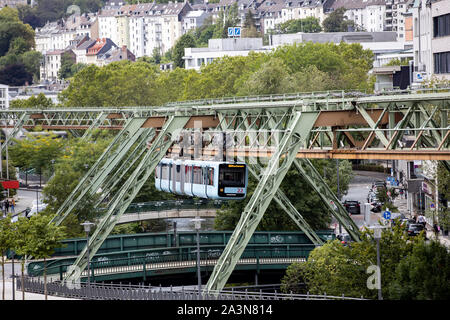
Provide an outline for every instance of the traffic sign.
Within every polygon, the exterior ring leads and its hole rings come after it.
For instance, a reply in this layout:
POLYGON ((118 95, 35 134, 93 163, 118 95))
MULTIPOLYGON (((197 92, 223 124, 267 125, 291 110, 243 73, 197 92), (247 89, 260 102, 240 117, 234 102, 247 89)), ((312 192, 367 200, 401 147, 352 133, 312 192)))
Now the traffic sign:
POLYGON ((384 219, 389 220, 391 217, 391 212, 389 211, 384 211, 383 216, 384 219))
POLYGON ((434 209, 435 208, 435 204, 433 203, 431 203, 430 206, 431 209, 434 209))
POLYGON ((241 28, 239 27, 228 27, 228 36, 231 37, 235 37, 233 36, 240 37, 241 35, 241 28))

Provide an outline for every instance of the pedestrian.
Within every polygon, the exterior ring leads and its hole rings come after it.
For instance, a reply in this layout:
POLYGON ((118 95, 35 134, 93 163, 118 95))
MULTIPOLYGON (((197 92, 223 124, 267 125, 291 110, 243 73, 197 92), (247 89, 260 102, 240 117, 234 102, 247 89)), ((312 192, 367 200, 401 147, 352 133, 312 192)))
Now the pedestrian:
POLYGON ((13 197, 11 200, 11 204, 10 202, 11 206, 11 209, 12 213, 15 213, 15 208, 14 210, 15 206, 15 201, 13 197))
POLYGON ((434 221, 433 230, 435 234, 436 240, 438 239, 439 232, 440 230, 438 224, 435 222, 434 221))
POLYGON ((403 189, 400 189, 400 198, 403 199, 403 195, 404 193, 403 189))
POLYGON ((8 199, 5 199, 4 204, 5 208, 5 212, 8 213, 9 213, 9 203, 8 199))
POLYGON ((419 215, 417 219, 417 223, 419 223, 423 225, 425 229, 426 224, 426 220, 424 216, 422 214, 420 215, 419 215))

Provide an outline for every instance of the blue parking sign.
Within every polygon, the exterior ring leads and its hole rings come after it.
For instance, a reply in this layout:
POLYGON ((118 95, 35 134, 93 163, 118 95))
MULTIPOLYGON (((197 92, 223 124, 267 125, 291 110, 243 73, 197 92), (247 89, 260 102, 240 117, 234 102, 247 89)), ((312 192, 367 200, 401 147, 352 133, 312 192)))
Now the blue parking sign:
POLYGON ((234 28, 232 27, 228 27, 228 36, 234 36, 234 28))
POLYGON ((236 36, 240 36, 241 34, 241 28, 239 27, 235 27, 234 30, 234 35, 236 36))
POLYGON ((391 212, 389 211, 385 211, 383 214, 383 218, 387 220, 389 220, 391 217, 391 212))

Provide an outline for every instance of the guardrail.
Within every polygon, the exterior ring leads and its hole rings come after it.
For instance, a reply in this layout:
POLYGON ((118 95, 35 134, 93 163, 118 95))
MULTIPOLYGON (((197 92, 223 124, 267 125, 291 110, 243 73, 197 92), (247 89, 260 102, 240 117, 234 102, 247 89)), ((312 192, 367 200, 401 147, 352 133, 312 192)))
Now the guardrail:
POLYGON ((160 211, 176 209, 220 209, 222 205, 227 201, 217 200, 213 200, 201 199, 197 200, 191 199, 186 199, 184 200, 173 200, 155 201, 140 203, 133 203, 129 206, 125 212, 125 214, 130 213, 135 213, 153 211, 160 211))
MULTIPOLYGON (((176 290, 171 287, 167 289, 151 287, 152 286, 139 286, 96 283, 88 285, 84 283, 68 285, 60 281, 47 283, 47 291, 48 295, 70 298, 88 300, 201 300, 301 300, 368 300, 363 297, 359 298, 340 296, 301 294, 296 294, 270 293, 259 291, 259 292, 231 290, 227 289, 220 291, 213 291, 208 293, 204 293, 200 296, 198 291, 181 289, 176 290)), ((26 291, 40 294, 44 294, 44 282, 40 280, 24 277, 23 286, 26 291)), ((17 289, 22 291, 22 279, 18 277, 17 282, 17 289)))

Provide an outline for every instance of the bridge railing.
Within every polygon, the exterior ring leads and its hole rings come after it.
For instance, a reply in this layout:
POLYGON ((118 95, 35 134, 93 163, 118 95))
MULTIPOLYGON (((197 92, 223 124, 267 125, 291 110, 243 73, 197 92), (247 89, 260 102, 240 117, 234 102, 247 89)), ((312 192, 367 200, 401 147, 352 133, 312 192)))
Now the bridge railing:
MULTIPOLYGON (((171 232, 130 234, 114 235, 108 237, 104 242, 98 251, 98 254, 146 249, 153 249, 171 247, 187 247, 196 245, 196 232, 186 231, 182 231, 177 233, 171 232)), ((302 231, 269 231, 271 232, 256 231, 251 238, 249 244, 264 244, 268 245, 285 244, 312 244, 302 231)), ((223 246, 227 244, 232 234, 232 231, 202 231, 200 234, 200 243, 202 247, 208 245, 218 245, 223 246)), ((56 249, 53 256, 74 256, 79 255, 81 251, 86 245, 86 238, 75 238, 63 240, 63 247, 56 249)), ((325 241, 335 239, 334 230, 320 230, 316 231, 317 235, 325 241)))
POLYGON ((218 200, 213 200, 201 199, 197 200, 191 199, 186 199, 184 200, 173 200, 155 201, 140 203, 133 203, 129 206, 125 212, 125 214, 130 213, 134 213, 154 211, 176 210, 197 209, 201 210, 206 209, 220 209, 221 207, 226 201, 218 200))
MULTIPOLYGON (((123 285, 99 283, 83 284, 69 286, 61 281, 47 282, 47 293, 50 295, 68 298, 94 300, 201 300, 301 300, 367 300, 362 297, 358 298, 341 296, 304 294, 282 293, 275 292, 271 293, 259 291, 254 291, 226 290, 199 295, 198 291, 181 289, 167 288, 157 288, 149 286, 123 285)), ((44 294, 44 283, 42 280, 25 277, 22 284, 22 278, 17 278, 17 286, 20 291, 23 287, 26 292, 31 292, 40 294, 44 294)))
MULTIPOLYGON (((90 264, 91 276, 97 274, 128 272, 135 270, 144 270, 147 268, 159 269, 192 267, 192 262, 197 260, 197 254, 196 247, 185 247, 183 248, 173 248, 131 251, 130 252, 99 255, 95 256, 90 264)), ((295 245, 278 245, 273 247, 269 247, 262 245, 253 245, 247 247, 241 257, 242 262, 247 259, 250 264, 281 263, 287 263, 277 259, 288 259, 299 258, 306 259, 315 246, 313 245, 293 244, 295 245)), ((57 259, 46 262, 46 274, 50 275, 59 274, 60 280, 75 260, 75 258, 57 259)), ((201 248, 200 253, 201 265, 208 264, 207 261, 216 261, 223 252, 224 246, 206 246, 201 248)), ((27 274, 30 276, 42 276, 44 272, 44 264, 41 260, 36 262, 30 262, 27 267, 27 274)), ((87 277, 87 270, 81 275, 87 277)))

